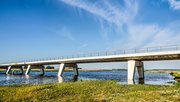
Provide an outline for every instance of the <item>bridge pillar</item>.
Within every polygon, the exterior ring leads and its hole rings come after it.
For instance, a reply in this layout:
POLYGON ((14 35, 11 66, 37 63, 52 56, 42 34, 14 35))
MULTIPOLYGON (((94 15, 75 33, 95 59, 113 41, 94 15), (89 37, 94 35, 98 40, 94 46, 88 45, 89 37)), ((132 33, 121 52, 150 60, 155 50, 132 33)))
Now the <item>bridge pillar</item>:
POLYGON ((12 67, 10 66, 9 66, 6 72, 6 74, 10 74, 8 73, 10 72, 12 67))
POLYGON ((42 75, 46 74, 45 73, 44 66, 41 66, 42 75))
POLYGON ((74 75, 77 76, 79 75, 78 68, 77 64, 75 64, 73 68, 74 72, 74 75))
POLYGON ((22 66, 21 65, 20 69, 22 73, 23 76, 24 72, 24 71, 22 66))
POLYGON ((26 70, 25 75, 28 75, 31 69, 31 65, 28 65, 26 70))
POLYGON ((63 63, 61 64, 60 64, 58 72, 58 77, 62 77, 63 72, 65 68, 65 64, 63 63))
POLYGON ((25 75, 28 75, 30 72, 32 68, 37 68, 35 69, 39 68, 42 72, 41 76, 42 75, 46 74, 45 73, 44 66, 42 65, 28 65, 27 69, 26 70, 25 75))
POLYGON ((138 62, 137 69, 140 81, 142 79, 144 79, 144 66, 143 62, 138 62))
POLYGON ((77 77, 79 75, 78 71, 78 67, 76 63, 61 63, 59 67, 58 74, 59 77, 62 77, 64 70, 66 67, 73 67, 74 73, 77 77))
POLYGON ((140 79, 144 79, 144 69, 143 62, 134 60, 129 60, 128 63, 128 80, 134 80, 134 77, 136 68, 137 68, 139 76, 140 79))
MULTIPOLYGON (((6 69, 6 74, 9 74, 12 69, 13 68, 15 68, 18 69, 16 68, 20 69, 22 74, 24 73, 22 66, 9 66, 7 70, 6 69)), ((14 74, 13 72, 12 74, 14 74)))

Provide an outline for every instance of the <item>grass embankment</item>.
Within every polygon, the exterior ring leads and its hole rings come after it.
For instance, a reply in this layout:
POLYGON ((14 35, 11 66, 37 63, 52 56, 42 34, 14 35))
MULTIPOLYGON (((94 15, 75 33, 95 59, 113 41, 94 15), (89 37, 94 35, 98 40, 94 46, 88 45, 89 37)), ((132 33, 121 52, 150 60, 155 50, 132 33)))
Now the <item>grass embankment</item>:
POLYGON ((180 100, 180 85, 170 86, 147 85, 122 85, 118 84, 114 81, 80 81, 72 83, 72 82, 57 84, 32 85, 22 85, 4 86, 0 86, 0 101, 4 101, 3 102, 7 101, 12 102, 12 101, 16 102, 23 101, 45 101, 52 102, 56 101, 66 102, 90 102, 99 101, 104 102, 108 101, 115 102, 149 102, 147 101, 152 102, 157 101, 161 102, 166 101, 174 101, 179 102, 180 100))

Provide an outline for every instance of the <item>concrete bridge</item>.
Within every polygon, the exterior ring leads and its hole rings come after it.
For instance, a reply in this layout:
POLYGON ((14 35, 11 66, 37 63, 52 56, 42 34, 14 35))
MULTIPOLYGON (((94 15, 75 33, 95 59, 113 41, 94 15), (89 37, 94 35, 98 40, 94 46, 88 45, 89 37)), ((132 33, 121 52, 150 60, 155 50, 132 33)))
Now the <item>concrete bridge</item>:
POLYGON ((118 51, 114 51, 101 53, 97 52, 98 53, 91 53, 87 55, 79 55, 68 57, 62 57, 57 59, 45 60, 32 61, 20 62, 10 63, 4 64, 0 64, 0 68, 4 68, 7 69, 6 72, 8 75, 12 68, 20 68, 23 74, 23 68, 27 69, 26 70, 25 75, 28 75, 31 69, 34 68, 38 68, 42 70, 42 71, 44 75, 44 66, 47 65, 59 65, 59 69, 57 77, 58 76, 62 76, 63 74, 63 72, 66 67, 70 67, 74 69, 75 75, 78 76, 78 64, 83 63, 87 63, 106 62, 122 62, 127 61, 128 63, 128 80, 133 80, 134 78, 135 70, 137 69, 139 75, 139 79, 144 79, 144 68, 143 61, 148 61, 167 60, 179 60, 180 58, 180 45, 170 45, 172 46, 167 46, 153 47, 138 49, 131 49, 118 51))

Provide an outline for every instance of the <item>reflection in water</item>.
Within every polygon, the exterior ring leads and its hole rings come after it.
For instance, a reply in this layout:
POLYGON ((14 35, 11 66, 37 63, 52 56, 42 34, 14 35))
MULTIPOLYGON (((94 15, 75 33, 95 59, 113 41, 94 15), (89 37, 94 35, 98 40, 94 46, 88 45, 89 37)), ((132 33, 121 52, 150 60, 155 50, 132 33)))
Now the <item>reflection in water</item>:
POLYGON ((78 75, 74 75, 72 79, 70 79, 74 82, 78 80, 78 75))
MULTIPOLYGON (((73 75, 71 79, 67 81, 71 82, 74 82, 78 80, 78 75, 73 75)), ((58 76, 58 83, 61 83, 66 81, 65 78, 60 76, 59 78, 58 76)))
POLYGON ((11 75, 7 74, 6 79, 7 81, 10 80, 10 76, 11 75))
POLYGON ((25 83, 28 84, 29 82, 29 75, 25 75, 25 83))
POLYGON ((58 83, 62 83, 64 81, 63 77, 59 76, 61 77, 58 77, 58 83))
POLYGON ((135 81, 133 80, 128 80, 128 84, 135 84, 135 81))
POLYGON ((29 75, 24 75, 26 76, 24 77, 28 79, 29 77, 29 75))
POLYGON ((144 84, 145 82, 144 78, 139 78, 138 82, 139 81, 138 83, 140 84, 144 84))

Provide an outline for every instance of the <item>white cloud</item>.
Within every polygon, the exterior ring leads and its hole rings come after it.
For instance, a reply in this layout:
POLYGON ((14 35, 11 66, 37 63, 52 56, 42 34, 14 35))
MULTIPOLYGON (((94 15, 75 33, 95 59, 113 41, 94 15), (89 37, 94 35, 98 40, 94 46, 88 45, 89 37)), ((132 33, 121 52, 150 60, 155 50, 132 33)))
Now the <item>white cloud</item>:
POLYGON ((61 1, 76 8, 81 9, 90 13, 91 14, 92 14, 99 19, 101 26, 101 32, 103 39, 105 39, 108 43, 109 41, 109 37, 110 33, 114 28, 120 34, 119 32, 123 31, 122 30, 123 25, 127 25, 131 22, 132 22, 134 18, 138 12, 138 4, 136 0, 124 0, 124 5, 118 5, 118 3, 116 3, 104 0, 99 0, 95 2, 89 2, 85 0, 59 0, 61 1))
POLYGON ((179 31, 180 26, 179 23, 180 25, 180 20, 178 21, 172 22, 166 26, 162 28, 159 27, 160 30, 155 34, 155 37, 154 35, 150 44, 149 42, 149 45, 153 45, 162 44, 166 45, 169 44, 175 44, 179 43, 180 33, 180 29, 179 31))
MULTIPOLYGON (((123 4, 113 3, 112 0, 98 0, 95 2, 90 2, 87 0, 59 0, 66 4, 78 9, 83 10, 95 16, 99 21, 101 26, 102 36, 107 42, 108 40, 110 45, 107 49, 115 50, 122 49, 138 47, 151 46, 156 46, 162 44, 166 44, 179 43, 180 33, 180 29, 179 31, 180 25, 180 21, 175 21, 171 23, 166 26, 161 26, 155 23, 140 23, 136 21, 136 16, 140 14, 138 14, 139 7, 139 3, 135 0, 121 0, 125 3, 123 4), (118 31, 116 33, 120 34, 119 38, 113 39, 109 38, 109 35, 114 36, 118 36, 114 34, 113 35, 113 30, 114 30, 118 31)), ((171 9, 172 8, 176 10, 180 8, 179 5, 179 1, 172 0, 168 0, 171 5, 171 9)), ((160 65, 158 64, 154 64, 150 63, 149 65, 148 63, 149 68, 156 68, 160 65), (158 65, 154 67, 150 65, 158 65)), ((113 68, 119 68, 119 64, 112 64, 116 66, 113 68)), ((170 68, 176 64, 169 64, 170 68)), ((167 63, 162 65, 167 66, 167 63)), ((161 68, 165 68, 166 67, 160 66, 161 68)), ((113 66, 109 66, 110 69, 113 66)), ((179 66, 179 64, 176 65, 179 66)), ((94 66, 97 67, 97 65, 94 66)), ((104 65, 103 68, 105 68, 104 65)), ((85 46, 84 44, 83 47, 85 46)), ((92 64, 91 67, 92 69, 92 64)))
POLYGON ((180 1, 178 0, 168 0, 169 3, 171 8, 175 10, 176 10, 180 9, 180 1))
POLYGON ((121 25, 128 22, 134 17, 132 16, 136 15, 137 9, 137 4, 135 0, 124 0, 125 4, 125 6, 124 7, 108 1, 100 0, 96 1, 95 3, 89 2, 85 0, 59 0, 65 3, 74 7, 82 9, 88 12, 109 22, 109 23, 116 24, 119 28, 119 26, 123 26, 121 25))
MULTIPOLYGON (((179 42, 178 38, 180 35, 178 28, 179 28, 178 23, 172 23, 166 26, 167 27, 162 27, 155 23, 150 23, 152 24, 146 23, 140 23, 136 21, 136 16, 140 14, 138 14, 139 6, 139 2, 135 0, 123 0, 123 4, 115 3, 110 1, 104 0, 99 0, 95 2, 91 2, 84 0, 60 0, 63 2, 76 8, 81 9, 88 12, 98 18, 100 22, 101 26, 102 38, 104 38, 108 43, 109 47, 108 49, 118 49, 130 48, 147 46, 161 44, 172 43, 179 42), (117 36, 116 39, 112 39, 108 36, 117 36), (116 35, 112 33, 115 29, 117 35, 118 33, 120 36, 116 35)), ((180 1, 170 0, 176 6, 172 6, 177 9, 178 7, 177 3, 180 1)))

